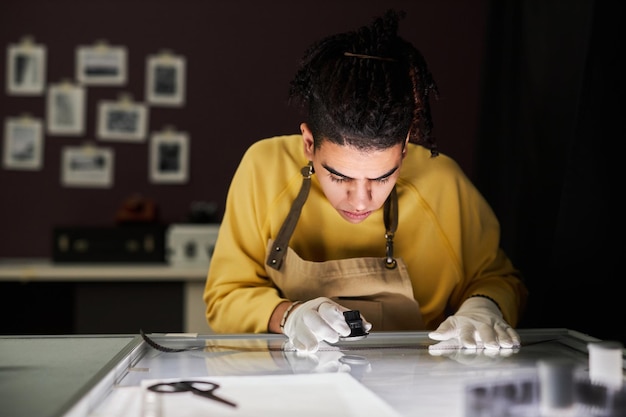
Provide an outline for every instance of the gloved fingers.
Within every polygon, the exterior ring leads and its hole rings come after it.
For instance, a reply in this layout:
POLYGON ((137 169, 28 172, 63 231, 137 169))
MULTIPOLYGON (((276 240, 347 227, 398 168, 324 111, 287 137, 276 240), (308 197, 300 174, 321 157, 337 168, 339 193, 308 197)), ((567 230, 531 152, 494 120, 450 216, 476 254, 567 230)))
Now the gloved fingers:
MULTIPOLYGON (((467 349, 469 348, 459 349, 450 348, 444 349, 429 349, 430 356, 448 358, 464 365, 475 366, 481 366, 485 364, 492 364, 501 359, 512 355, 518 352, 520 349, 501 349, 497 350, 493 349, 467 349)), ((452 343, 453 338, 447 341, 439 343, 452 343)))
POLYGON ((521 347, 521 341, 520 337, 518 333, 514 328, 509 326, 506 330, 510 337, 512 342, 512 348, 517 348, 521 347))
POLYGON ((303 323, 300 327, 298 331, 294 333, 295 334, 289 338, 291 342, 297 350, 298 352, 305 353, 314 353, 318 350, 319 346, 319 341, 317 335, 308 327, 303 323))
POLYGON ((444 355, 446 351, 457 350, 462 347, 458 339, 456 338, 451 338, 439 342, 428 347, 429 353, 435 356, 439 356, 444 355))
POLYGON ((500 345, 497 334, 502 328, 496 323, 493 327, 490 325, 481 323, 476 326, 475 340, 482 341, 483 345, 486 349, 499 349, 500 345))
POLYGON ((368 333, 369 333, 373 326, 373 325, 364 318, 362 314, 361 313, 362 326, 365 332, 368 333))
POLYGON ((326 303, 334 304, 330 299, 323 297, 319 297, 295 307, 288 315, 283 328, 284 334, 288 336, 291 343, 297 350, 306 353, 315 353, 319 348, 319 341, 326 339, 333 341, 337 341, 338 337, 335 331, 331 329, 327 323, 320 317, 318 310, 320 305, 326 303))
POLYGON ((436 340, 447 340, 458 336, 458 330, 455 322, 454 317, 450 317, 440 324, 440 325, 436 330, 428 334, 429 338, 436 340))
MULTIPOLYGON (((339 339, 339 334, 325 318, 321 315, 319 311, 314 311, 310 310, 305 312, 302 318, 303 324, 313 333, 316 338, 316 343, 322 340, 324 340, 330 343, 336 343, 339 339)), ((348 329, 348 335, 350 332, 349 327, 348 329)))
POLYGON ((343 313, 340 309, 338 304, 327 302, 321 304, 318 308, 319 315, 330 327, 334 332, 334 336, 331 336, 334 340, 329 339, 325 337, 322 339, 332 343, 338 341, 339 335, 344 337, 350 335, 351 330, 345 319, 343 313))
POLYGON ((496 324, 493 329, 487 325, 480 325, 476 327, 465 325, 460 329, 458 337, 451 337, 447 339, 443 339, 444 335, 451 335, 450 330, 446 333, 430 332, 429 337, 435 340, 442 340, 442 342, 429 346, 429 350, 458 349, 485 349, 489 350, 508 349, 518 349, 521 345, 517 332, 508 325, 496 324))
POLYGON ((464 324, 459 330, 459 341, 462 347, 472 349, 480 348, 479 342, 483 342, 476 328, 472 325, 464 324))
POLYGON ((508 349, 518 347, 521 345, 518 333, 510 326, 507 324, 498 323, 494 326, 496 333, 500 348, 504 348, 508 349))
POLYGON ((499 356, 502 357, 509 357, 519 352, 520 348, 519 346, 515 346, 511 348, 503 348, 498 351, 499 356))

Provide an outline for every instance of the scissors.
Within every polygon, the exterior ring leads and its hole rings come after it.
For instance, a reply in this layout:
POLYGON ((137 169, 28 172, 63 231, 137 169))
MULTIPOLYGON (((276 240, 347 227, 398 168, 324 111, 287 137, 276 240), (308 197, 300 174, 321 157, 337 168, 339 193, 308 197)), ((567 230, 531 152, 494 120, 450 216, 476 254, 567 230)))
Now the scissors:
POLYGON ((190 392, 197 395, 223 403, 232 407, 237 407, 237 404, 218 396, 213 393, 220 386, 214 382, 201 381, 185 380, 183 381, 157 383, 148 387, 148 390, 159 393, 165 393, 163 394, 171 393, 190 392))

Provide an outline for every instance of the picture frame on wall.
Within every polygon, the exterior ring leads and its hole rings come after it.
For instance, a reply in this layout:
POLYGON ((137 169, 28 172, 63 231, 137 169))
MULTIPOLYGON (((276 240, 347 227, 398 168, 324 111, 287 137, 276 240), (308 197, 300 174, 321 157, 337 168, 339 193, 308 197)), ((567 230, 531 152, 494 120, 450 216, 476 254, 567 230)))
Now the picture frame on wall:
POLYGON ((127 98, 117 101, 103 100, 99 102, 98 109, 98 116, 97 135, 98 139, 116 141, 141 142, 145 141, 148 122, 148 109, 146 104, 135 102, 127 98))
POLYGON ((7 169, 20 170, 40 170, 43 165, 43 124, 42 120, 26 116, 23 117, 9 117, 5 118, 4 131, 3 167, 7 169))
POLYGON ((146 62, 146 102, 155 106, 169 106, 178 107, 183 106, 185 102, 186 78, 186 59, 182 56, 177 56, 167 52, 160 53, 162 54, 148 56, 146 62))
POLYGON ((149 178, 152 183, 160 183, 179 184, 186 183, 189 178, 189 139, 188 134, 184 132, 168 131, 153 133, 150 140, 149 160, 150 167, 149 178))
POLYGON ((81 84, 86 85, 109 86, 118 86, 127 84, 127 48, 123 46, 111 46, 104 42, 100 42, 93 46, 78 46, 76 49, 76 80, 81 84))
POLYGON ((47 116, 47 132, 49 135, 82 136, 85 132, 86 106, 86 89, 82 86, 65 81, 65 82, 50 85, 48 88, 46 108, 47 116))
POLYGON ((62 148, 61 175, 61 185, 68 187, 99 188, 109 188, 113 186, 114 163, 114 154, 112 149, 103 147, 98 147, 91 145, 84 145, 82 146, 66 146, 62 148))
POLYGON ((8 95, 35 96, 43 95, 45 90, 46 77, 47 49, 44 45, 34 43, 31 38, 26 37, 20 44, 11 44, 7 47, 6 58, 6 91, 8 95))

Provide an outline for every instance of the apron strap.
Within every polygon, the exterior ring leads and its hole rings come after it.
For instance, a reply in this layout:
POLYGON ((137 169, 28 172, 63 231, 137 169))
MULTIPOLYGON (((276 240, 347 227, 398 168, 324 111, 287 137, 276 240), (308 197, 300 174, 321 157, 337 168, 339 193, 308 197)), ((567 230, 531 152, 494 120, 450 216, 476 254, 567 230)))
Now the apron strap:
POLYGON ((274 246, 268 255, 266 262, 268 266, 277 270, 281 268, 283 259, 287 252, 288 244, 300 216, 302 208, 308 196, 311 185, 311 177, 314 172, 312 161, 301 169, 301 173, 303 177, 303 182, 299 193, 293 203, 289 213, 282 226, 274 242, 274 246))
POLYGON ((385 202, 383 215, 384 217, 384 222, 386 230, 385 236, 386 240, 386 253, 385 266, 389 269, 396 269, 397 263, 393 256, 393 240, 398 224, 398 204, 396 187, 394 186, 390 194, 385 202))

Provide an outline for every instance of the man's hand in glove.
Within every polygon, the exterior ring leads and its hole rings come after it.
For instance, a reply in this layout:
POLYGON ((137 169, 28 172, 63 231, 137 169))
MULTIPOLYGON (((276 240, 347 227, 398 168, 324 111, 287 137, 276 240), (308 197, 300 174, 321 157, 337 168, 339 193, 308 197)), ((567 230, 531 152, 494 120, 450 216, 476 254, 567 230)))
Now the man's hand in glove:
MULTIPOLYGON (((431 346, 428 351, 430 356, 437 357, 448 358, 464 365, 473 366, 479 366, 490 365, 518 353, 520 349, 519 347, 503 349, 492 349, 450 348, 431 348, 431 346)), ((446 342, 440 342, 434 347, 446 342)))
MULTIPOLYGON (((340 336, 350 336, 351 330, 345 319, 343 312, 350 310, 325 297, 320 297, 296 306, 293 309, 288 315, 283 328, 284 334, 288 336, 290 341, 299 352, 315 353, 318 350, 320 341, 325 341, 331 343, 336 343, 340 336)), ((363 328, 367 331, 371 330, 372 325, 363 319, 363 328)))
POLYGON ((486 297, 471 297, 464 302, 456 313, 448 318, 434 331, 429 333, 430 338, 442 342, 429 346, 429 350, 434 349, 443 349, 466 348, 474 349, 478 348, 495 349, 520 347, 520 340, 518 334, 504 319, 497 305, 486 297))

